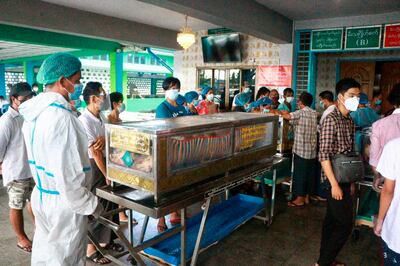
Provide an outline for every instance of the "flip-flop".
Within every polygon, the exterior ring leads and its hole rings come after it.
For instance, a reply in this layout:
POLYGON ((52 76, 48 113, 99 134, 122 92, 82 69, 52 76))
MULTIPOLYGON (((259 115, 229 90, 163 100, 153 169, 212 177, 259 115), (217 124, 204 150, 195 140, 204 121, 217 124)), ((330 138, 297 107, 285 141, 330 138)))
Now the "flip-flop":
POLYGON ((85 257, 89 260, 96 264, 103 265, 110 264, 111 262, 111 261, 103 256, 99 251, 95 251, 92 255, 85 257), (104 259, 107 261, 105 262, 101 262, 102 259, 104 259))
POLYGON ((301 204, 297 204, 293 202, 295 201, 291 201, 289 202, 288 203, 288 207, 300 207, 298 208, 303 207, 305 206, 305 203, 301 204))
POLYGON ((120 252, 124 251, 124 247, 121 245, 117 243, 110 243, 112 244, 107 244, 105 247, 105 249, 110 250, 117 251, 115 252, 120 252))
POLYGON ((21 250, 27 253, 31 253, 32 251, 32 246, 30 245, 25 246, 25 247, 18 244, 17 243, 17 247, 21 250))
POLYGON ((160 234, 161 233, 165 232, 168 228, 166 225, 157 225, 157 230, 160 234))

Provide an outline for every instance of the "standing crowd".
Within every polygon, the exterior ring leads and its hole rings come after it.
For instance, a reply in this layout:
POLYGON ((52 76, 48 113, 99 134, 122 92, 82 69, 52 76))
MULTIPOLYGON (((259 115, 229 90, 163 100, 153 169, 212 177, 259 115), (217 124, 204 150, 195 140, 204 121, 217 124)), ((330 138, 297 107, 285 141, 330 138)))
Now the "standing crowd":
MULTIPOLYGON (((114 242, 116 237, 111 230, 106 228, 95 220, 102 213, 118 208, 115 204, 95 197, 95 188, 109 184, 105 160, 105 123, 120 123, 119 114, 125 110, 122 93, 107 94, 99 82, 88 82, 84 88, 80 83, 81 75, 81 63, 78 58, 66 53, 60 53, 48 57, 41 66, 37 78, 38 82, 44 85, 45 91, 37 96, 28 83, 18 83, 11 87, 8 104, 0 97, 0 106, 9 104, 9 109, 0 117, 0 161, 4 182, 9 196, 10 220, 17 237, 17 247, 32 254, 32 265, 84 265, 87 258, 98 264, 110 263, 93 245, 86 242, 88 229, 104 248, 121 252, 125 248, 114 242), (26 207, 35 225, 33 244, 24 231, 22 210, 26 207), (87 108, 80 114, 78 110, 82 96, 87 108)), ((288 202, 288 207, 298 208, 309 204, 311 200, 326 201, 327 208, 322 230, 320 251, 317 266, 345 265, 335 259, 353 230, 353 215, 354 173, 343 172, 336 167, 338 161, 352 159, 363 146, 362 130, 372 128, 369 161, 381 187, 380 208, 376 220, 375 233, 382 237, 385 266, 400 262, 400 187, 396 182, 400 177, 400 167, 396 160, 396 153, 400 148, 400 84, 395 85, 389 94, 388 101, 393 107, 392 113, 382 119, 381 108, 382 100, 380 95, 374 94, 372 105, 358 82, 350 78, 344 78, 337 83, 335 93, 328 91, 320 92, 318 105, 325 110, 319 120, 312 94, 303 91, 295 102, 294 91, 286 87, 280 100, 278 90, 263 87, 258 90, 254 102, 250 86, 246 86, 233 98, 232 111, 280 115, 292 124, 293 151, 293 199, 288 202)), ((182 116, 215 114, 221 111, 216 100, 214 88, 208 87, 180 94, 181 84, 177 78, 169 77, 162 82, 166 98, 156 109, 156 118, 168 119, 182 116)), ((168 228, 164 217, 158 220, 157 230, 164 233, 168 228)), ((178 212, 171 212, 170 224, 181 224, 178 212)), ((128 221, 124 212, 112 219, 119 223, 128 221)))

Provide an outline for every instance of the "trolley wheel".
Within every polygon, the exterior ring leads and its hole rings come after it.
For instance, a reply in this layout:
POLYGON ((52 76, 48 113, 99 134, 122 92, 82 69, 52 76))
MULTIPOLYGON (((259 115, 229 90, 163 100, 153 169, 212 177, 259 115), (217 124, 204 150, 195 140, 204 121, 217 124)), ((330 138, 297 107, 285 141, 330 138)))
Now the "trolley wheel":
POLYGON ((355 243, 359 241, 360 237, 360 230, 355 228, 352 233, 352 234, 351 238, 353 243, 355 243))

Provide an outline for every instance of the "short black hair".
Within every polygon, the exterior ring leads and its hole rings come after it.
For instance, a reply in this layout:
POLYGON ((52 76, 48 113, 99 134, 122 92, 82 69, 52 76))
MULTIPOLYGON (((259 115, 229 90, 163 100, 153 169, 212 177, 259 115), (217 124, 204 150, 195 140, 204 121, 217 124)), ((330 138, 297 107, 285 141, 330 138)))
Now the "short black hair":
POLYGON ((337 95, 346 93, 349 89, 354 88, 361 88, 361 86, 355 79, 351 78, 344 78, 337 82, 335 90, 337 95))
POLYGON ((256 100, 258 100, 261 96, 266 94, 271 92, 270 91, 267 87, 263 87, 259 88, 259 89, 256 96, 256 100))
POLYGON ((304 105, 309 107, 311 106, 313 102, 313 98, 312 94, 311 94, 307 92, 303 92, 303 94, 302 92, 299 98, 299 102, 300 100, 303 104, 304 105))
POLYGON ((88 105, 90 102, 90 97, 94 95, 97 96, 99 96, 101 92, 102 84, 99 82, 88 82, 85 87, 82 94, 85 102, 88 105))
POLYGON ((114 92, 110 93, 110 99, 112 111, 114 109, 113 104, 114 103, 122 102, 124 99, 123 94, 119 92, 114 92))
POLYGON ((176 85, 179 90, 181 85, 181 84, 179 79, 178 79, 174 77, 170 77, 166 78, 163 82, 162 86, 165 91, 171 88, 171 87, 176 85))
POLYGON ((4 96, 0 95, 0 99, 4 100, 5 99, 4 96))
POLYGON ((333 102, 334 100, 334 95, 331 91, 327 90, 324 91, 319 94, 319 96, 320 98, 326 100, 330 101, 328 102, 333 102))
POLYGON ((283 92, 283 95, 286 95, 290 93, 294 94, 294 93, 293 89, 289 88, 285 88, 283 92))
POLYGON ((399 107, 400 105, 400 83, 398 83, 394 85, 387 98, 390 104, 395 105, 393 106, 399 107))

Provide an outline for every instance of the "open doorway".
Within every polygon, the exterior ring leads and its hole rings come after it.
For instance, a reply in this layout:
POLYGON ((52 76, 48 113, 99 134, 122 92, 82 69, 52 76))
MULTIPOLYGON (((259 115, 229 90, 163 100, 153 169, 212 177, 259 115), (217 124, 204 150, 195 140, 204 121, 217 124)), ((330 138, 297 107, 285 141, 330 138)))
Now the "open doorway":
POLYGON ((395 61, 386 61, 382 60, 358 62, 344 61, 340 63, 340 78, 351 77, 357 80, 361 85, 362 92, 366 93, 369 97, 369 99, 372 99, 374 91, 380 90, 382 93, 383 102, 382 105, 382 112, 383 114, 389 111, 392 107, 386 99, 389 92, 393 85, 400 82, 400 59, 395 61))

